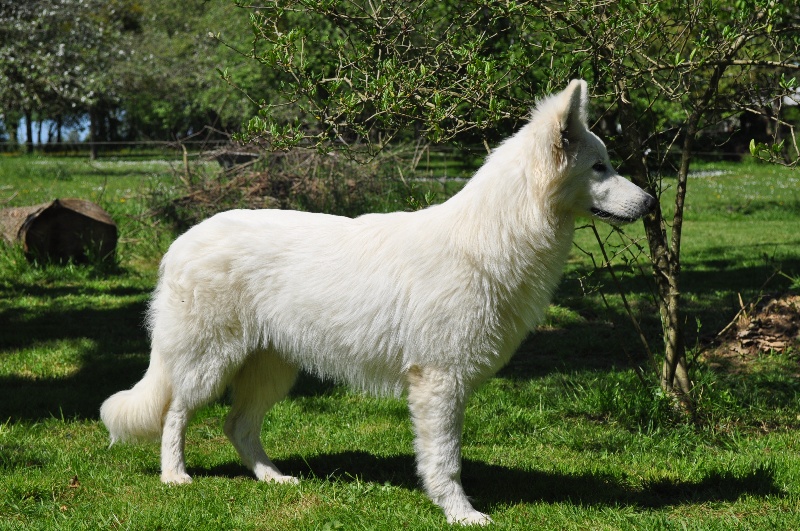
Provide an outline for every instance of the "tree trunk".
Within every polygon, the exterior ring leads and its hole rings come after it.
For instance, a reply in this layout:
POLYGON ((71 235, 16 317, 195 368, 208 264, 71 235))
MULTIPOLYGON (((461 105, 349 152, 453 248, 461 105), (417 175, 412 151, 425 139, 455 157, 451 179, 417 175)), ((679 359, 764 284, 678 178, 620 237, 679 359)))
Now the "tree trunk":
MULTIPOLYGON (((683 317, 681 309, 681 293, 679 288, 680 272, 680 249, 684 216, 684 207, 693 145, 699 130, 700 123, 705 111, 709 109, 727 65, 723 62, 716 66, 701 96, 695 99, 695 103, 686 121, 683 142, 681 148, 681 160, 677 178, 675 197, 675 212, 673 217, 669 253, 672 270, 669 279, 669 290, 666 294, 666 305, 662 307, 662 319, 666 314, 665 347, 666 345, 664 368, 662 374, 662 386, 666 391, 676 392, 684 405, 691 407, 692 403, 689 394, 692 388, 686 365, 685 346, 683 335, 683 317)), ((728 51, 732 57, 743 43, 745 38, 739 37, 728 51)), ((659 286, 660 293, 663 287, 659 286)))
POLYGON ((673 218, 670 254, 671 274, 667 282, 659 286, 659 292, 665 303, 661 308, 662 321, 668 324, 665 335, 665 358, 662 373, 662 386, 666 391, 677 392, 684 404, 689 405, 688 396, 692 388, 686 364, 685 347, 683 332, 683 316, 681 311, 680 270, 680 248, 685 200, 690 162, 694 140, 702 113, 696 110, 688 117, 685 134, 681 150, 681 161, 677 178, 675 198, 675 213, 673 218))
MULTIPOLYGON (((691 382, 689 378, 685 358, 685 344, 683 336, 683 313, 681 304, 679 247, 671 249, 661 207, 659 201, 654 211, 643 219, 645 231, 649 246, 654 278, 658 296, 657 302, 662 322, 662 330, 665 352, 665 357, 660 378, 660 383, 663 390, 677 398, 685 407, 690 408, 691 382)), ((624 96, 626 92, 625 84, 619 84, 617 88, 623 96, 619 100, 619 116, 625 141, 631 155, 628 160, 632 181, 656 197, 659 191, 650 177, 648 168, 644 157, 643 134, 638 128, 639 118, 631 103, 632 99, 624 96)), ((682 221, 685 184, 685 177, 682 186, 678 189, 676 195, 676 218, 682 221)), ((686 167, 688 172, 688 153, 684 152, 686 167)), ((684 149, 692 146, 684 142, 684 149)))
POLYGON ((97 146, 96 142, 97 138, 97 111, 95 107, 91 107, 89 113, 89 118, 90 122, 89 131, 90 160, 95 161, 97 158, 97 146))
POLYGON ((681 302, 681 293, 679 287, 680 274, 676 272, 680 268, 674 261, 670 265, 671 273, 661 275, 662 280, 657 282, 657 288, 659 295, 659 307, 663 325, 665 354, 661 377, 661 386, 663 390, 676 396, 688 408, 691 404, 690 393, 693 388, 688 374, 685 353, 684 329, 683 325, 684 319, 681 302))
POLYGON ((24 112, 25 116, 26 128, 26 153, 33 153, 33 135, 32 118, 32 114, 30 110, 26 109, 24 112))
POLYGON ((16 149, 18 145, 19 141, 18 137, 19 119, 19 114, 13 111, 6 114, 4 118, 8 119, 8 130, 10 137, 10 144, 16 149))

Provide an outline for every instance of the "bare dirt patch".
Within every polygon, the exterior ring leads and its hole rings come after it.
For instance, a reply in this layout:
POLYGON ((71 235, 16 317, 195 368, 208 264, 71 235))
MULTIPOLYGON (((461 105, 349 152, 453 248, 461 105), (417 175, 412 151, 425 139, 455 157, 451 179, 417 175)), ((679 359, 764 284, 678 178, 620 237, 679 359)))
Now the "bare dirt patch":
MULTIPOLYGON (((744 305, 733 321, 720 332, 701 356, 711 368, 737 373, 748 372, 754 359, 769 353, 796 354, 800 351, 800 294, 782 294, 762 297, 756 304, 744 305)), ((800 363, 798 363, 794 376, 800 376, 800 363)))

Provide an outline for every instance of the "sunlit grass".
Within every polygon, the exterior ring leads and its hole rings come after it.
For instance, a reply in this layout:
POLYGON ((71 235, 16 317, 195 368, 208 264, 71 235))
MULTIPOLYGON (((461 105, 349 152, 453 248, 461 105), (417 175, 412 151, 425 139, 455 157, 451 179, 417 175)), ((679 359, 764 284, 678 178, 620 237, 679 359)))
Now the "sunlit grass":
MULTIPOLYGON (((17 248, 0 248, 0 529, 407 529, 444 529, 444 516, 421 492, 414 468, 411 425, 404 400, 363 396, 304 375, 291 395, 269 412, 261 436, 278 467, 301 478, 300 486, 258 484, 241 464, 221 429, 228 410, 226 398, 199 411, 187 434, 187 462, 195 483, 178 489, 160 484, 158 443, 108 446, 107 434, 96 414, 105 397, 138 381, 147 366, 149 344, 142 320, 159 259, 173 233, 148 216, 143 199, 152 187, 173 185, 175 176, 166 164, 105 161, 92 167, 83 161, 0 158, 0 194, 13 206, 37 203, 56 197, 79 196, 98 201, 119 222, 122 242, 116 267, 31 265, 17 248)), ((652 387, 644 387, 630 367, 646 362, 605 272, 593 272, 588 255, 576 248, 545 326, 527 341, 507 368, 481 388, 469 402, 464 433, 464 484, 479 510, 490 512, 499 529, 793 529, 800 520, 800 386, 796 353, 765 353, 753 362, 749 374, 725 375, 698 368, 703 423, 690 426, 674 416, 669 402, 652 387)), ((683 252, 683 281, 689 313, 707 331, 719 330, 738 309, 738 292, 747 300, 777 270, 800 275, 800 247, 797 243, 798 209, 792 206, 794 173, 758 166, 719 165, 724 173, 690 178, 683 252)), ((660 327, 647 282, 634 264, 615 261, 624 289, 657 351, 660 327)), ((578 231, 577 242, 586 252, 600 257, 591 229, 578 231)), ((778 292, 791 285, 791 279, 777 274, 766 289, 778 292)), ((612 233, 609 238, 619 252, 629 242, 612 233)), ((641 228, 633 225, 628 234, 641 237, 641 228)))

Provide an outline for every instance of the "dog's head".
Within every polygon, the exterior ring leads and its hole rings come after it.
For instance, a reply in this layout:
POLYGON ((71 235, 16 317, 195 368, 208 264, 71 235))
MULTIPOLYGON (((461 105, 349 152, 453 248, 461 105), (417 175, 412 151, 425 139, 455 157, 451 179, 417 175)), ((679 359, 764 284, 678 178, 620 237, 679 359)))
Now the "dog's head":
POLYGON ((585 80, 573 80, 565 90, 540 102, 534 111, 532 122, 537 129, 547 136, 546 144, 551 152, 541 155, 551 158, 554 165, 554 172, 551 192, 558 195, 558 204, 563 208, 570 209, 573 214, 591 216, 615 225, 634 221, 650 212, 656 205, 656 199, 617 173, 611 163, 604 143, 587 128, 587 88, 585 80))

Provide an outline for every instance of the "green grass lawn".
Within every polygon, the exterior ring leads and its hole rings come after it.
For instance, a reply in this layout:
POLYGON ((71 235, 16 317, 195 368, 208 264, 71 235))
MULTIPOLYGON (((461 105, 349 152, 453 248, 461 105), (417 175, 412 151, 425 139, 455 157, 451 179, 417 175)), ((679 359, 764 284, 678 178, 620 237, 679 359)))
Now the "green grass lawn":
MULTIPOLYGON (((99 203, 118 221, 121 236, 118 265, 112 269, 89 266, 31 266, 18 249, 0 248, 0 529, 426 529, 447 528, 443 515, 424 496, 415 475, 410 422, 402 400, 366 397, 304 375, 290 396, 269 413, 261 437, 281 471, 301 477, 298 486, 257 483, 238 461, 221 428, 227 409, 224 400, 200 410, 187 435, 187 459, 194 484, 172 488, 160 484, 157 444, 108 446, 107 433, 98 419, 98 406, 107 396, 138 381, 147 366, 148 342, 142 324, 145 305, 155 281, 158 258, 171 240, 171 231, 150 215, 145 198, 154 193, 169 193, 175 179, 171 165, 161 162, 0 157, 0 206, 29 205, 59 197, 82 197, 99 203)), ((631 367, 645 363, 640 346, 605 273, 593 271, 588 253, 601 260, 591 229, 582 229, 565 277, 545 325, 525 343, 507 368, 476 393, 469 405, 465 429, 463 481, 477 508, 492 515, 498 529, 800 529, 800 368, 796 351, 763 354, 741 374, 715 372, 698 361, 696 371, 703 422, 692 427, 675 419, 665 398, 640 384, 631 367)), ((784 292, 800 274, 800 173, 757 165, 715 164, 690 179, 683 253, 690 344, 700 343, 728 323, 739 308, 739 293, 746 303, 761 291, 784 292)), ((659 346, 659 325, 647 280, 619 260, 615 268, 655 351, 659 346)), ((600 235, 619 250, 628 243, 599 225, 600 235)))

